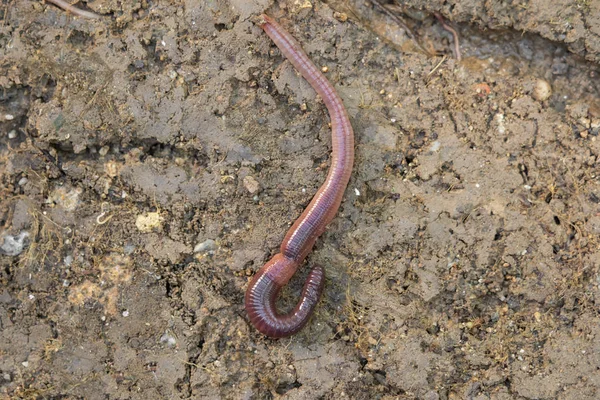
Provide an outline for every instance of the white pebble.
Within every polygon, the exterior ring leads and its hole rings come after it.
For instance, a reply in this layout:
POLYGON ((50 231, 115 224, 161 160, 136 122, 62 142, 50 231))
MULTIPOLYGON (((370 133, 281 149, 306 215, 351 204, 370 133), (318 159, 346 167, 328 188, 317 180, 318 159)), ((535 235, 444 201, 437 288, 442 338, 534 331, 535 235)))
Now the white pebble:
POLYGON ((544 101, 548 99, 552 94, 552 90, 550 84, 546 81, 542 79, 538 79, 535 83, 533 90, 532 95, 534 99, 540 101, 544 101))
POLYGON ((0 254, 4 254, 10 256, 16 256, 20 254, 24 249, 27 244, 25 240, 29 237, 29 233, 24 231, 15 236, 9 235, 4 236, 4 239, 0 238, 0 242, 4 242, 0 247, 0 254))
POLYGON ((212 239, 208 239, 198 244, 194 247, 194 253, 206 253, 213 252, 217 249, 217 245, 215 241, 212 239))

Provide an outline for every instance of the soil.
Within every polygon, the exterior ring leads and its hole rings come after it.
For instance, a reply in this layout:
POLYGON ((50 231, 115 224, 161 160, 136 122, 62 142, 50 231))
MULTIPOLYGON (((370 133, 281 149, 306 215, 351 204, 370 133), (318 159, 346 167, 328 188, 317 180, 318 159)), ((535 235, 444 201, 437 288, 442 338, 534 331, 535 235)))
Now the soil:
MULTIPOLYGON (((600 0, 506 2, 411 0, 382 8, 369 1, 165 1, 87 0, 75 5, 103 16, 95 21, 74 16, 51 4, 30 0, 3 0, 0 9, 0 397, 34 399, 274 399, 600 399, 600 78, 600 0), (274 17, 296 37, 337 88, 349 112, 356 136, 356 166, 339 213, 306 262, 324 264, 328 275, 324 296, 308 326, 293 338, 271 341, 249 325, 242 302, 248 279, 276 251, 290 223, 298 217, 326 176, 331 144, 328 114, 321 101, 252 19, 263 11, 274 17), (433 14, 458 30, 462 60, 456 60, 453 36, 433 14)), ((282 308, 293 306, 309 268, 305 267, 282 294, 282 308)))

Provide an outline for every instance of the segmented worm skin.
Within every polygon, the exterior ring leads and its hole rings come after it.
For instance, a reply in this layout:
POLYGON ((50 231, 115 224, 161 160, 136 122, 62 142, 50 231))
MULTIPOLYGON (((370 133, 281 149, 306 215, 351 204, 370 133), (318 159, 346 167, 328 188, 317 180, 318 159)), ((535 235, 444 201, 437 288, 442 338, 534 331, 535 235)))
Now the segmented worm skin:
POLYGON ((300 300, 293 310, 286 314, 279 314, 275 305, 275 301, 281 288, 286 285, 313 247, 318 237, 322 234, 337 212, 350 177, 354 158, 354 142, 353 131, 346 111, 340 98, 326 78, 310 60, 297 41, 276 22, 266 15, 262 15, 259 24, 286 57, 310 84, 322 99, 330 113, 332 133, 332 148, 331 165, 325 182, 319 189, 308 206, 286 234, 278 253, 258 271, 249 284, 245 297, 245 306, 251 322, 261 333, 274 338, 287 337, 299 331, 308 321, 323 291, 325 275, 322 266, 315 266, 310 273, 304 285, 300 300))

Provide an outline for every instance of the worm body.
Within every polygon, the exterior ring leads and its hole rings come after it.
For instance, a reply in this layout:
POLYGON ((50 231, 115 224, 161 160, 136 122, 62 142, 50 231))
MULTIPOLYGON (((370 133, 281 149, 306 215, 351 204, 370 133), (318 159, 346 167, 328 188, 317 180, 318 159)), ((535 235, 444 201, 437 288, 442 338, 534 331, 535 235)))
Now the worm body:
POLYGON ((300 300, 292 311, 286 314, 279 314, 274 303, 281 288, 286 285, 313 247, 318 237, 322 234, 337 212, 350 177, 354 156, 354 142, 353 131, 346 111, 341 100, 330 83, 303 51, 299 43, 276 22, 266 15, 262 15, 260 25, 285 56, 310 84, 324 102, 330 114, 332 133, 332 149, 331 164, 326 180, 319 189, 308 206, 286 234, 278 253, 257 272, 250 282, 245 295, 245 306, 251 322, 261 333, 274 338, 289 336, 299 331, 308 321, 322 293, 325 275, 323 267, 315 266, 305 282, 300 300))

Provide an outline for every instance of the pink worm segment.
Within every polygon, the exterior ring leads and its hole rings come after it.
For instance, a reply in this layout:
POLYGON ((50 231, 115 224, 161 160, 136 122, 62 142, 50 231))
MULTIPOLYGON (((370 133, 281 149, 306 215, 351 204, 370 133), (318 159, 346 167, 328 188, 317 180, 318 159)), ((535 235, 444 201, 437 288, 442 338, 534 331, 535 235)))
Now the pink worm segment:
POLYGON ((256 273, 250 282, 245 295, 245 306, 251 322, 261 333, 274 338, 287 337, 299 331, 308 321, 318 302, 324 286, 324 269, 320 266, 315 266, 305 282, 300 300, 292 311, 286 314, 278 313, 274 302, 281 288, 286 285, 313 247, 318 237, 322 234, 337 212, 350 177, 354 158, 354 140, 353 131, 346 111, 340 98, 331 84, 307 56, 297 41, 276 22, 266 15, 261 15, 261 27, 285 56, 311 85, 324 102, 330 114, 332 133, 332 148, 331 165, 326 179, 302 214, 295 222, 286 235, 277 254, 256 273))

